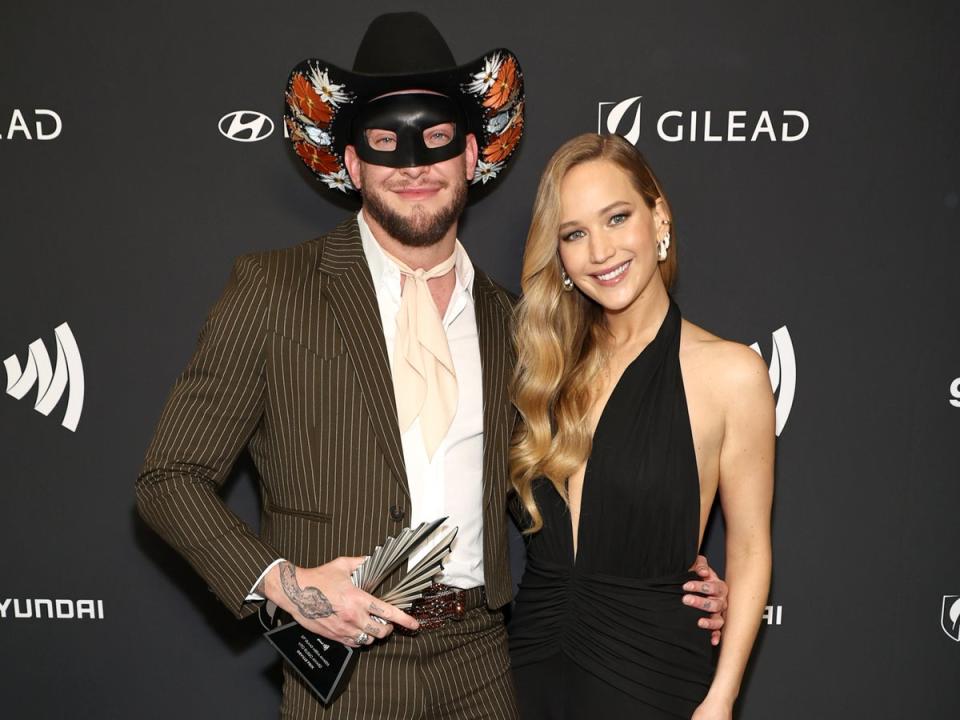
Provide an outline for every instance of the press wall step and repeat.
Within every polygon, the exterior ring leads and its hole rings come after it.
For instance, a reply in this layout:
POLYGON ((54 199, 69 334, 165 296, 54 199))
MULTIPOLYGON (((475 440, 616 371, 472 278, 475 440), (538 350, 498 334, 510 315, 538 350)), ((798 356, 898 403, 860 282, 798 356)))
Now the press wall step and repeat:
MULTIPOLYGON (((280 667, 256 620, 235 621, 185 562, 138 520, 133 485, 167 392, 190 356, 206 314, 223 289, 235 256, 290 246, 328 231, 357 207, 311 178, 284 138, 283 101, 288 71, 305 57, 322 57, 348 68, 368 21, 381 12, 412 8, 429 14, 462 62, 502 45, 516 52, 525 72, 527 119, 519 156, 498 187, 471 202, 459 233, 474 262, 514 292, 537 179, 553 149, 579 132, 618 132, 643 151, 663 182, 673 207, 680 276, 674 296, 688 320, 751 347, 765 359, 776 399, 777 452, 773 583, 737 712, 745 720, 808 718, 954 718, 960 710, 960 562, 960 132, 960 10, 955 2, 735 2, 409 2, 275 4, 245 0, 206 3, 66 2, 11 3, 0 21, 0 577, 3 718, 275 718, 279 707, 280 667)), ((223 489, 228 505, 255 528, 260 521, 256 471, 244 455, 223 489)), ((704 547, 712 565, 724 569, 724 523, 715 511, 704 547)), ((522 571, 524 545, 513 535, 515 576, 522 571)))

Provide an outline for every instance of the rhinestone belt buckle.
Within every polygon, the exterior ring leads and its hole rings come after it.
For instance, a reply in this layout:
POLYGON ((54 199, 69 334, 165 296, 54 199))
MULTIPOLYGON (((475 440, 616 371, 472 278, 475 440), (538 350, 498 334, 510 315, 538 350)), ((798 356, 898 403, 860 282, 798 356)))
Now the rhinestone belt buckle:
MULTIPOLYGON (((458 621, 462 619, 466 611, 466 595, 464 590, 438 584, 434 584, 425 592, 423 597, 415 601, 407 612, 420 623, 420 630, 432 630, 440 627, 448 621, 458 621)), ((403 628, 397 626, 396 630, 406 635, 415 635, 418 631, 407 631, 403 628)))

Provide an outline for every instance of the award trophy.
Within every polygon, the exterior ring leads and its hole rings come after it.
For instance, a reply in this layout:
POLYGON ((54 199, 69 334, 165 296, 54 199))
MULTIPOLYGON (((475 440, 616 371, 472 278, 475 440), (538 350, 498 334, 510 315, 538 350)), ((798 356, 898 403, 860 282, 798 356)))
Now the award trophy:
MULTIPOLYGON (((308 631, 295 622, 291 621, 264 632, 266 638, 325 704, 330 703, 346 686, 358 650, 308 631)), ((371 594, 429 537, 448 519, 444 517, 433 521, 422 523, 415 528, 405 528, 394 538, 389 536, 382 546, 378 546, 353 573, 351 578, 354 585, 371 594)), ((412 567, 398 585, 378 598, 403 610, 410 607, 432 583, 433 579, 441 570, 457 531, 456 526, 445 532, 430 551, 412 567)), ((265 605, 261 610, 261 623, 263 619, 265 605)), ((265 626, 275 621, 275 616, 265 626)))

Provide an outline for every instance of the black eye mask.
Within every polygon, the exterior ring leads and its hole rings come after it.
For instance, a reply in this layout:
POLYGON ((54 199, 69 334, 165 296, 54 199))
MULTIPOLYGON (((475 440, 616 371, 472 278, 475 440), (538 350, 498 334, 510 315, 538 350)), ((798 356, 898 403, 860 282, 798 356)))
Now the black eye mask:
POLYGON ((367 163, 395 168, 425 166, 444 161, 460 155, 466 147, 465 118, 459 106, 446 96, 421 93, 408 93, 386 96, 369 102, 353 122, 353 144, 359 157, 367 163), (426 129, 444 123, 454 123, 453 137, 447 144, 440 147, 430 148, 425 144, 423 134, 426 129), (394 148, 388 151, 375 149, 368 144, 366 131, 374 129, 388 130, 396 133, 397 140, 394 148))

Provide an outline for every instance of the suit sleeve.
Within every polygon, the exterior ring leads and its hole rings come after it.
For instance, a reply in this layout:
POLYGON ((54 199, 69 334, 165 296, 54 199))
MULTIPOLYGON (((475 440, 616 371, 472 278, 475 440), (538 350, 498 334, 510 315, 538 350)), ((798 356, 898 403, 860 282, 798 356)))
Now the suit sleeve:
POLYGON ((237 259, 225 290, 208 316, 189 364, 177 380, 163 410, 136 484, 137 508, 142 518, 186 559, 238 619, 258 609, 244 600, 258 576, 280 555, 257 536, 225 505, 218 492, 239 454, 259 424, 264 410, 265 388, 263 347, 265 339, 268 295, 260 265, 253 255, 237 259))

